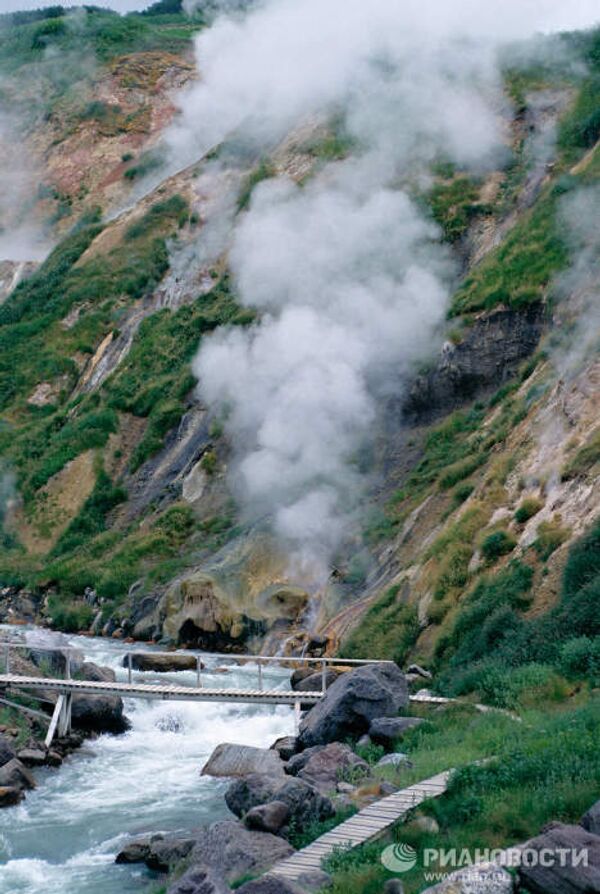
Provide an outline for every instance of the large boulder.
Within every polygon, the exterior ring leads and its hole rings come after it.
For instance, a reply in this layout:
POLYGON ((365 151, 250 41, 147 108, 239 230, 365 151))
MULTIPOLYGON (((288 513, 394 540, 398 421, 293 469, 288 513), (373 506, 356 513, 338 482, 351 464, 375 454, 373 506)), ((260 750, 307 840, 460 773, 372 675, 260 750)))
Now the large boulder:
POLYGON ((13 806, 19 803, 24 797, 22 790, 16 787, 10 786, 0 786, 0 808, 13 806))
POLYGON ((355 754, 349 746, 338 742, 333 742, 326 746, 312 748, 297 757, 301 758, 308 755, 298 768, 299 760, 290 769, 288 763, 288 771, 312 785, 323 793, 335 790, 337 783, 345 780, 349 777, 354 781, 369 774, 369 766, 364 760, 355 754))
POLYGON ((373 720, 370 725, 369 730, 369 738, 375 743, 387 748, 392 747, 395 741, 400 740, 407 731, 423 723, 422 718, 412 717, 380 717, 373 720))
POLYGON ((600 835, 600 800, 598 800, 583 816, 580 824, 589 832, 596 835, 600 835))
POLYGON ((367 665, 340 676, 331 686, 321 701, 311 709, 303 720, 300 729, 300 743, 305 747, 341 740, 353 735, 360 735, 368 731, 371 721, 378 717, 395 715, 409 705, 409 693, 404 674, 393 662, 375 665, 367 665))
POLYGON ((127 731, 129 724, 123 712, 123 703, 121 697, 82 695, 73 696, 72 709, 72 723, 75 728, 87 732, 105 732, 119 734, 127 731))
POLYGON ((284 764, 277 751, 270 749, 265 749, 242 745, 224 743, 217 746, 202 769, 202 775, 208 775, 220 777, 239 777, 256 773, 274 774, 276 776, 282 776, 284 764))
POLYGON ((0 767, 16 757, 16 751, 11 741, 5 736, 0 734, 0 767))
POLYGON ((3 765, 0 769, 0 787, 16 788, 21 791, 28 789, 32 789, 36 787, 35 779, 29 771, 17 758, 13 758, 3 765))
POLYGON ((260 873, 268 870, 272 865, 294 853, 294 849, 281 838, 266 832, 259 832, 246 829, 242 823, 231 821, 221 821, 199 831, 196 843, 191 858, 194 864, 200 864, 212 867, 228 881, 232 881, 247 873, 260 873))
POLYGON ((422 894, 513 894, 514 888, 514 879, 507 870, 500 866, 491 864, 480 864, 466 868, 450 874, 440 883, 425 890, 422 894))
POLYGON ((231 894, 231 890, 220 875, 209 867, 201 866, 192 866, 184 875, 169 888, 167 894, 231 894))
POLYGON ((600 891, 600 837, 579 826, 554 823, 540 835, 526 843, 524 848, 530 851, 545 852, 543 860, 529 859, 525 862, 532 865, 520 865, 518 875, 520 884, 532 894, 589 894, 600 891), (587 853, 586 859, 579 862, 577 854, 587 853))
MULTIPOLYGON (((322 672, 313 672, 303 677, 296 682, 292 682, 292 687, 295 691, 304 692, 321 692, 323 688, 323 683, 322 672)), ((339 677, 339 673, 328 668, 325 675, 325 688, 328 689, 335 681, 339 677)))
POLYGON ((252 809, 276 801, 281 802, 287 806, 289 813, 289 822, 300 827, 332 817, 335 813, 335 809, 331 801, 322 795, 304 780, 286 777, 271 777, 258 774, 253 774, 232 783, 225 793, 225 800, 230 810, 240 818, 246 816, 252 809))
MULTIPOLYGON (((131 665, 132 669, 140 671, 150 671, 160 673, 196 670, 197 666, 197 659, 195 655, 191 654, 188 655, 179 653, 167 654, 163 653, 144 652, 131 654, 131 665)), ((129 657, 125 656, 122 663, 123 667, 129 667, 129 657)), ((200 662, 201 668, 204 668, 204 663, 200 662)))

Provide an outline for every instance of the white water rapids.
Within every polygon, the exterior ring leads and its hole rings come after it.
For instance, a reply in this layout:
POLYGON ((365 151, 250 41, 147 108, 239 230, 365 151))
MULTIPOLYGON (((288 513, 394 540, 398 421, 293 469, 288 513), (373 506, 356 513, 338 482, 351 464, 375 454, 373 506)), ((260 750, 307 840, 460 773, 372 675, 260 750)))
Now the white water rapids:
MULTIPOLYGON (((58 769, 34 770, 38 785, 19 806, 0 810, 0 894, 144 894, 153 890, 152 874, 140 866, 117 866, 113 859, 130 834, 191 828, 231 816, 222 798, 228 782, 200 776, 201 767, 215 746, 224 741, 268 747, 276 737, 293 732, 293 709, 282 707, 126 700, 124 708, 132 729, 122 736, 105 735, 89 740, 58 769)), ((68 643, 82 650, 90 661, 113 668, 122 680, 127 672, 120 666, 124 652, 133 647, 115 641, 71 636, 68 643)), ((256 666, 231 666, 228 675, 210 675, 216 661, 207 655, 206 685, 253 688, 256 684, 256 666)), ((290 672, 265 669, 265 684, 286 686, 290 672)), ((160 674, 160 680, 195 685, 195 673, 160 674)), ((134 679, 157 680, 156 674, 135 672, 134 679)), ((42 635, 51 643, 52 633, 42 635)), ((27 637, 43 634, 36 630, 27 637)))

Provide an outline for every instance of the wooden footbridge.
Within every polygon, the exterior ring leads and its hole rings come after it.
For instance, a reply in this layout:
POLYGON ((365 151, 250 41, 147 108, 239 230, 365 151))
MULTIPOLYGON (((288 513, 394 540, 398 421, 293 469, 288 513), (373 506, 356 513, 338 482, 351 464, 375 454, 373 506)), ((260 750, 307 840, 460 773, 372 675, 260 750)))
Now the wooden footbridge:
MULTIPOLYGON (((55 735, 64 736, 71 730, 72 698, 77 695, 205 702, 287 705, 294 707, 297 725, 302 707, 314 705, 324 697, 327 684, 327 671, 331 666, 348 667, 390 663, 381 660, 245 655, 236 656, 229 654, 202 654, 188 652, 124 652, 125 680, 95 681, 77 678, 77 660, 81 661, 81 652, 77 649, 58 647, 44 647, 33 644, 4 643, 4 673, 0 674, 0 692, 4 695, 24 695, 54 703, 54 708, 46 740, 48 747, 55 735), (156 671, 135 672, 133 664, 136 654, 157 657, 180 655, 195 659, 195 679, 189 686, 178 683, 149 682, 148 677, 162 676, 156 671), (318 690, 301 691, 284 688, 271 688, 265 685, 265 670, 272 666, 299 667, 314 668, 315 676, 320 677, 318 690), (256 675, 252 688, 206 686, 208 676, 212 680, 216 668, 205 668, 203 662, 208 659, 239 666, 256 665, 256 675), (46 675, 36 676, 18 672, 18 662, 12 660, 13 652, 19 650, 58 656, 64 664, 64 676, 58 677, 46 675)), ((447 701, 439 696, 411 696, 412 701, 420 702, 443 703, 447 701)), ((35 712, 41 718, 48 719, 46 714, 35 712)))

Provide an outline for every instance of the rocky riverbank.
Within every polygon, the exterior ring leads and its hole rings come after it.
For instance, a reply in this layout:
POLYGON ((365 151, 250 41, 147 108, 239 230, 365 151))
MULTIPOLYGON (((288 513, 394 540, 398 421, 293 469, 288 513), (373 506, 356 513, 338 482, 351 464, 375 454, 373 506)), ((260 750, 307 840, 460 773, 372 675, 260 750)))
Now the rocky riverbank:
MULTIPOLYGON (((30 710, 19 710, 6 706, 2 714, 9 722, 0 724, 0 807, 13 806, 23 799, 27 791, 36 787, 35 768, 46 766, 55 768, 60 766, 65 758, 80 747, 86 738, 105 732, 117 734, 127 731, 129 724, 124 714, 122 701, 119 697, 77 695, 72 698, 72 731, 68 736, 55 738, 49 747, 44 744, 48 725, 40 716, 41 711, 51 716, 56 700, 56 694, 40 688, 25 697, 10 693, 8 700, 30 710)), ((112 669, 86 661, 82 652, 65 648, 43 649, 32 646, 10 651, 10 667, 12 672, 32 677, 59 676, 64 674, 69 660, 71 675, 83 680, 110 681, 116 679, 112 669)), ((23 639, 16 637, 9 640, 13 644, 25 645, 23 639)))
MULTIPOLYGON (((153 870, 172 874, 184 862, 187 871, 170 885, 168 894, 224 894, 233 884, 244 894, 266 891, 264 880, 253 879, 293 852, 312 828, 346 815, 397 788, 386 779, 384 748, 378 745, 382 758, 374 767, 354 752, 347 741, 362 738, 365 746, 377 739, 394 745, 402 736, 402 730, 422 721, 417 718, 398 717, 409 707, 409 692, 405 675, 392 663, 340 673, 331 683, 324 699, 304 716, 297 736, 279 739, 266 749, 224 743, 216 748, 201 773, 231 780, 224 797, 235 818, 183 833, 146 835, 131 840, 116 857, 119 863, 144 863, 153 870)), ((302 891, 318 891, 328 880, 324 873, 311 874, 301 880, 302 891)), ((300 889, 283 881, 267 881, 269 892, 295 892, 300 889)), ((295 673, 293 683, 300 688, 302 674, 295 673)))

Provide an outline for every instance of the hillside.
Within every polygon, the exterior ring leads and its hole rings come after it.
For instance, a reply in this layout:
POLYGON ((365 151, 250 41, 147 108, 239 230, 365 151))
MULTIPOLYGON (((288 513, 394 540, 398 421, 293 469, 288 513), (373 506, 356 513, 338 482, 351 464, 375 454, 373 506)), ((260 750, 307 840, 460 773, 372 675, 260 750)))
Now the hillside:
POLYGON ((2 209, 6 229, 37 229, 30 256, 4 249, 0 298, 0 451, 3 478, 0 619, 43 618, 54 627, 222 650, 323 648, 346 657, 390 657, 402 664, 416 661, 436 671, 436 684, 449 694, 477 693, 484 699, 511 707, 523 688, 565 686, 598 674, 600 633, 598 622, 600 473, 597 216, 600 192, 600 30, 570 35, 556 61, 506 62, 502 70, 504 152, 494 166, 477 171, 440 157, 428 160, 428 174, 404 184, 454 269, 452 300, 427 343, 398 368, 378 400, 371 441, 351 462, 367 475, 359 510, 331 552, 326 580, 296 572, 272 526, 270 506, 251 514, 231 481, 237 453, 228 418, 209 398, 191 365, 203 340, 225 325, 243 333, 269 313, 241 301, 226 245, 213 230, 214 210, 221 207, 241 226, 263 184, 284 175, 309 193, 328 166, 360 158, 361 148, 338 117, 307 116, 265 150, 232 137, 181 167, 172 164, 161 142, 186 91, 199 80, 191 39, 204 25, 179 13, 121 17, 93 10, 75 20, 59 15, 0 23, 0 69, 7 140, 18 130, 31 176, 17 201, 2 209), (55 245, 40 264, 39 241, 55 245), (27 120, 15 118, 17 103, 28 106, 27 120))

